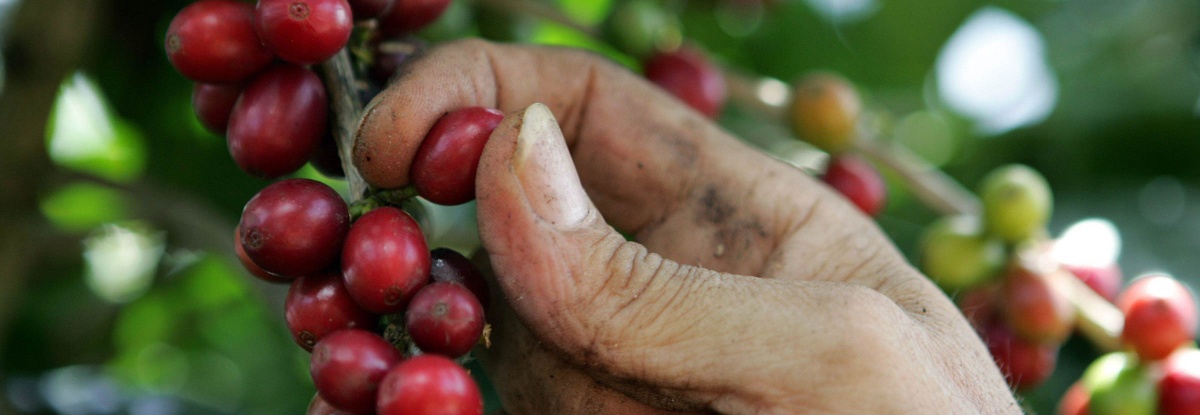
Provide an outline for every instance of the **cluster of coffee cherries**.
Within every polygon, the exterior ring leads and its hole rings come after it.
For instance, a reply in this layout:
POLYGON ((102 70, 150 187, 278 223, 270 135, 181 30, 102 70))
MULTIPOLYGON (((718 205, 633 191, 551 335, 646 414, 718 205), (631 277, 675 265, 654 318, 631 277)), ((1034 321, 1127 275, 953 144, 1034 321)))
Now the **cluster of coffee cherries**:
POLYGON ((1147 274, 1136 279, 1123 291, 1122 273, 1114 261, 1071 263, 1053 254, 1058 245, 1072 243, 1065 238, 1049 240, 1045 226, 1052 210, 1052 194, 1045 180, 1038 172, 1020 164, 1000 167, 986 175, 979 190, 983 203, 982 217, 954 216, 940 219, 928 228, 923 240, 920 265, 924 272, 955 298, 959 306, 981 336, 1002 371, 1017 390, 1037 386, 1054 372, 1060 346, 1076 329, 1079 295, 1075 287, 1087 286, 1087 297, 1115 304, 1123 317, 1119 340, 1127 351, 1107 355, 1094 362, 1082 381, 1065 396, 1059 411, 1065 415, 1138 415, 1200 413, 1200 361, 1191 345, 1197 329, 1197 311, 1192 295, 1182 283, 1163 274, 1147 274))
MULTIPOLYGON (((452 250, 441 248, 430 251, 417 221, 404 211, 387 204, 396 200, 376 196, 350 206, 331 188, 317 181, 296 178, 279 181, 264 188, 247 203, 236 231, 234 246, 244 266, 251 274, 268 281, 291 283, 285 304, 286 323, 297 345, 311 352, 311 374, 318 392, 310 406, 308 414, 482 414, 481 394, 470 376, 454 359, 465 357, 478 342, 486 341, 484 311, 489 300, 487 284, 468 258, 452 250), (352 221, 352 210, 362 214, 352 221)), ((410 177, 418 196, 444 204, 461 204, 474 199, 476 170, 485 142, 504 116, 494 109, 472 107, 454 111, 437 120, 417 150, 410 177)))
POLYGON ((692 43, 684 43, 682 37, 682 26, 675 15, 664 10, 662 2, 651 0, 630 0, 616 3, 603 26, 603 34, 611 45, 640 61, 645 78, 672 95, 688 106, 709 118, 718 117, 726 99, 726 83, 721 71, 701 47, 692 43))
POLYGON ((1039 384, 1053 373, 1059 348, 1075 328, 1075 309, 1068 295, 1070 288, 1063 279, 1077 271, 1099 285, 1105 280, 1120 286, 1120 273, 1114 265, 1103 269, 1069 269, 1053 259, 1045 230, 1052 209, 1052 196, 1048 185, 1040 173, 1022 164, 998 167, 985 177, 979 190, 983 205, 982 216, 963 215, 944 217, 928 226, 922 241, 920 267, 932 280, 955 297, 961 309, 982 336, 998 364, 1013 386, 1022 390, 1039 384))
POLYGON ((407 53, 396 53, 389 45, 436 20, 449 4, 449 0, 418 1, 402 0, 260 0, 253 4, 237 0, 199 0, 185 7, 174 18, 166 31, 165 46, 168 59, 181 74, 195 82, 192 101, 196 115, 204 126, 215 133, 225 135, 231 156, 242 170, 255 177, 271 179, 293 173, 309 161, 322 171, 335 176, 341 175, 335 145, 328 129, 329 98, 321 78, 308 67, 325 61, 347 46, 355 27, 355 21, 370 29, 369 42, 373 53, 370 73, 384 82, 407 53))
POLYGON ((813 72, 803 76, 795 83, 789 114, 793 133, 796 137, 829 153, 830 158, 821 179, 845 197, 864 214, 874 217, 880 213, 886 205, 887 189, 882 177, 872 164, 851 153, 852 145, 858 138, 863 109, 862 101, 852 84, 844 78, 831 72, 813 72))
POLYGON ((1121 340, 1126 350, 1107 354, 1092 363, 1079 381, 1074 384, 1060 402, 1059 415, 1173 415, 1200 414, 1200 352, 1192 341, 1196 334, 1197 314, 1194 298, 1188 289, 1177 280, 1162 274, 1149 274, 1136 279, 1118 296, 1117 303, 1124 315, 1121 340))
MULTIPOLYGON (((861 100, 853 87, 847 80, 833 73, 817 72, 803 76, 796 84, 790 113, 793 131, 797 137, 830 153, 831 157, 821 180, 841 194, 868 216, 877 216, 886 205, 886 186, 878 171, 871 164, 848 152, 850 145, 857 136, 857 129, 862 110, 861 100)), ((693 109, 711 119, 719 117, 727 96, 727 85, 721 70, 698 46, 685 43, 665 48, 661 46, 680 36, 678 22, 651 2, 635 0, 623 3, 611 14, 605 27, 609 38, 628 53, 643 57, 642 68, 646 78, 693 109)))

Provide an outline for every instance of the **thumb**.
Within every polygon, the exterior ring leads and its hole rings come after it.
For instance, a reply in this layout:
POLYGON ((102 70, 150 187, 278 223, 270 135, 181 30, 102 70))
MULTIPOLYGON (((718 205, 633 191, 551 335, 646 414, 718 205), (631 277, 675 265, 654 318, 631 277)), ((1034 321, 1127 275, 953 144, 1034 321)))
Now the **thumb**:
POLYGON ((477 175, 478 216, 481 238, 494 267, 499 286, 522 322, 551 349, 605 381, 656 391, 654 396, 633 396, 655 406, 710 407, 755 406, 774 399, 767 395, 779 389, 754 387, 764 379, 825 379, 828 357, 878 348, 897 340, 888 334, 900 330, 896 321, 909 321, 896 305, 881 294, 861 286, 828 282, 765 280, 682 265, 648 252, 642 245, 627 241, 606 223, 584 191, 558 124, 547 106, 536 104, 508 117, 497 127, 485 148, 477 175), (795 345, 795 333, 804 333, 805 345, 795 345), (853 322, 864 322, 860 331, 853 322))

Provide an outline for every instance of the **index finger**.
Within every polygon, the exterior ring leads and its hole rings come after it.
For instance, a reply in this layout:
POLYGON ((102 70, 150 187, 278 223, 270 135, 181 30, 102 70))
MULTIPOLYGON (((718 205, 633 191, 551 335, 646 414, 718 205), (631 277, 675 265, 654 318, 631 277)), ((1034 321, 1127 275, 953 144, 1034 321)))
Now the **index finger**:
POLYGON ((847 282, 872 288, 902 302, 907 310, 921 310, 931 297, 952 308, 936 288, 913 270, 877 227, 850 204, 803 172, 751 148, 691 109, 629 71, 588 52, 561 48, 504 45, 472 40, 443 45, 408 65, 369 107, 357 133, 354 158, 364 177, 375 187, 393 188, 408 184, 409 165, 426 132, 444 113, 468 106, 489 106, 511 114, 538 101, 547 105, 560 124, 582 186, 608 223, 635 236, 638 242, 667 259, 716 271, 772 278, 847 282))
MULTIPOLYGON (((441 116, 455 109, 471 106, 488 106, 509 113, 537 102, 545 103, 559 120, 584 185, 594 202, 616 227, 635 234, 646 226, 661 223, 672 211, 690 210, 717 223, 734 218, 732 206, 744 204, 745 195, 727 191, 772 187, 762 178, 788 176, 785 186, 804 189, 809 177, 746 146, 703 117, 626 69, 590 53, 574 49, 504 45, 472 40, 443 45, 411 63, 394 79, 392 85, 369 105, 357 135, 353 160, 371 185, 384 188, 395 188, 409 183, 409 166, 424 135, 441 116)), ((804 197, 790 199, 804 205, 804 197)), ((774 212, 759 216, 775 218, 774 212)))

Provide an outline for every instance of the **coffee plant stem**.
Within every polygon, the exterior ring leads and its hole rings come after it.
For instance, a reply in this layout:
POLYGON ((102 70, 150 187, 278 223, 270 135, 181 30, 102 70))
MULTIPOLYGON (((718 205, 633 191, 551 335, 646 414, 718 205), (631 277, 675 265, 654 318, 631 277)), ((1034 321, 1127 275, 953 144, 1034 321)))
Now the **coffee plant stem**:
POLYGON ((1121 310, 1095 292, 1081 280, 1070 275, 1068 271, 1063 270, 1053 275, 1057 281, 1056 288, 1067 290, 1071 293, 1067 297, 1076 311, 1076 321, 1079 332, 1090 340, 1097 348, 1107 352, 1121 350, 1121 342, 1120 337, 1124 323, 1124 316, 1121 310))
POLYGON ((320 66, 329 94, 332 112, 330 127, 337 142, 338 152, 350 191, 348 203, 353 203, 362 199, 368 194, 368 186, 352 162, 352 153, 355 132, 363 111, 363 106, 356 88, 357 83, 348 50, 344 48, 320 66))
POLYGON ((936 167, 931 165, 901 145, 881 142, 865 136, 869 134, 860 133, 860 137, 854 141, 854 150, 864 155, 876 163, 885 166, 895 172, 914 195, 926 205, 944 215, 957 214, 979 215, 981 211, 981 204, 978 198, 936 167))

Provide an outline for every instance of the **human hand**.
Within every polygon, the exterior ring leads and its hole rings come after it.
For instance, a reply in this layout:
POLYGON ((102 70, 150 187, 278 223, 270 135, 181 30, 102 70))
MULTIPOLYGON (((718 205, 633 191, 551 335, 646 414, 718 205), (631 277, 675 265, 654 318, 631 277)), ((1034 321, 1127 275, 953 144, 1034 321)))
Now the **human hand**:
POLYGON ((500 286, 489 311, 495 345, 479 353, 510 414, 711 412, 726 413, 1019 413, 1018 407, 982 343, 955 307, 934 285, 908 265, 882 233, 853 207, 804 173, 744 145, 701 116, 625 70, 583 51, 465 41, 443 46, 408 64, 367 110, 355 143, 354 162, 370 184, 387 189, 407 184, 409 166, 423 136, 443 113, 467 106, 490 106, 508 113, 485 147, 476 182, 480 235, 500 286), (636 242, 627 242, 613 227, 635 236, 636 242))

